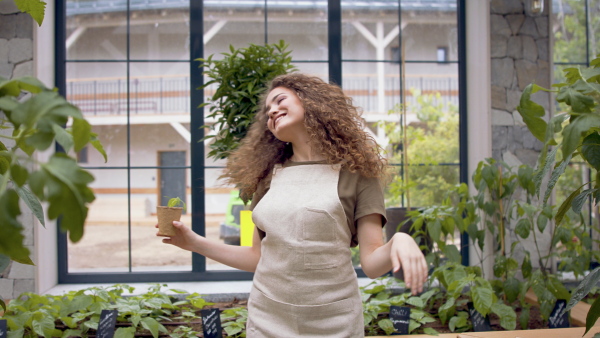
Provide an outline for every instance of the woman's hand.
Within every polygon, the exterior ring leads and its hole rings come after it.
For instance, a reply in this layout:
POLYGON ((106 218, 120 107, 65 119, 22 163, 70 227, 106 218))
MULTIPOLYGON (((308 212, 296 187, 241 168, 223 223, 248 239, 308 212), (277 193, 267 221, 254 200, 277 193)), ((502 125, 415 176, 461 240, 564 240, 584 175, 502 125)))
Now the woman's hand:
MULTIPOLYGON (((165 243, 174 245, 178 247, 189 251, 193 251, 197 247, 197 243, 200 236, 193 232, 190 228, 186 226, 181 222, 177 221, 173 221, 173 226, 175 230, 176 234, 175 236, 168 236, 167 238, 163 238, 162 242, 165 243)), ((158 229, 158 223, 154 226, 158 229)), ((158 234, 157 231, 157 236, 165 237, 158 234)))
POLYGON ((414 239, 409 234, 399 232, 393 235, 391 242, 390 257, 392 263, 393 271, 396 272, 402 268, 406 285, 411 290, 414 295, 423 291, 423 286, 427 279, 428 271, 427 264, 423 254, 414 239))

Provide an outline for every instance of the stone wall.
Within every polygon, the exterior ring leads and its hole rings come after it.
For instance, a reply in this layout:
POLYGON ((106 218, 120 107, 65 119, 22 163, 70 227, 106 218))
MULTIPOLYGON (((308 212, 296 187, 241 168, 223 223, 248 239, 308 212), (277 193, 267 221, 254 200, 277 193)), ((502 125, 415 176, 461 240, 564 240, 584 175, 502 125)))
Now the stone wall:
MULTIPOLYGON (((529 84, 533 82, 547 88, 551 83, 550 54, 551 48, 549 35, 549 1, 546 2, 546 7, 542 15, 535 17, 528 16, 524 9, 524 0, 491 0, 491 59, 492 137, 492 156, 496 159, 501 159, 512 164, 524 163, 534 165, 542 145, 527 129, 515 108, 519 103, 520 96, 524 88, 529 84)), ((551 98, 547 93, 536 93, 532 98, 548 110, 551 98)))
MULTIPOLYGON (((0 77, 11 78, 34 75, 33 66, 33 21, 29 15, 19 12, 13 2, 9 0, 0 1, 0 77)), ((0 271, 0 296, 5 299, 13 299, 23 292, 35 292, 35 267, 12 262, 4 271, 0 271)), ((22 216, 20 220, 25 227, 25 244, 33 254, 33 236, 34 218, 25 205, 21 204, 22 216)), ((6 133, 6 129, 0 131, 6 133)))
MULTIPOLYGON (((525 11, 525 0, 492 0, 490 4, 491 16, 491 46, 490 51, 491 55, 492 147, 492 155, 495 160, 502 160, 513 167, 523 164, 535 166, 543 144, 528 130, 516 108, 523 90, 529 84, 533 82, 548 89, 552 82, 551 59, 552 42, 549 29, 550 1, 546 0, 543 14, 535 17, 528 16, 525 11)), ((552 96, 547 93, 540 92, 532 95, 532 99, 550 112, 552 96)), ((550 248, 550 232, 554 228, 549 226, 543 234, 536 230, 538 242, 541 248, 550 248)), ((520 262, 524 255, 522 247, 517 247, 513 258, 520 262)), ((532 265, 538 266, 538 256, 536 250, 530 250, 532 265)), ((530 236, 529 240, 521 241, 525 247, 532 248, 536 246, 530 236)), ((506 244, 509 248, 512 241, 517 240, 513 228, 506 244)), ((514 223, 507 226, 514 227, 514 223)))

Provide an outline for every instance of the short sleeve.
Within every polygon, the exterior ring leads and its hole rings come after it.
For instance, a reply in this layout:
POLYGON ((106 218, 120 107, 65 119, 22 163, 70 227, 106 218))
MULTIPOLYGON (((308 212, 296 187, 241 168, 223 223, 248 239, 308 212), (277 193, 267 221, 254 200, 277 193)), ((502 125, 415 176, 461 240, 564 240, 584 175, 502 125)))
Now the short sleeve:
POLYGON ((358 182, 356 194, 356 203, 354 219, 355 225, 361 217, 371 214, 380 214, 382 217, 382 227, 387 222, 385 208, 383 188, 378 178, 368 178, 361 176, 358 182))

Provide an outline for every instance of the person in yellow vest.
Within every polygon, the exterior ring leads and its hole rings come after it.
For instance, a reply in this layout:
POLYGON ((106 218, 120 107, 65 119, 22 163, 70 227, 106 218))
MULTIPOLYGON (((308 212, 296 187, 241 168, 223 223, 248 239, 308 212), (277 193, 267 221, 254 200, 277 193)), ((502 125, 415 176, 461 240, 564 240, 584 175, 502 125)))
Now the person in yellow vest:
POLYGON ((376 278, 392 270, 403 269, 406 284, 414 294, 422 292, 427 276, 427 264, 416 242, 406 233, 397 233, 385 244, 383 240, 382 227, 386 221, 382 184, 386 169, 386 162, 373 138, 365 131, 358 109, 339 87, 325 82, 320 78, 299 73, 278 76, 270 83, 251 128, 238 149, 230 155, 223 177, 239 189, 242 199, 251 200, 252 218, 256 226, 252 247, 234 246, 207 240, 179 222, 174 222, 178 235, 165 238, 163 242, 193 251, 229 266, 254 273, 253 284, 248 303, 247 337, 364 337, 363 309, 356 274, 351 261, 351 247, 359 245, 361 266, 367 277, 376 278))

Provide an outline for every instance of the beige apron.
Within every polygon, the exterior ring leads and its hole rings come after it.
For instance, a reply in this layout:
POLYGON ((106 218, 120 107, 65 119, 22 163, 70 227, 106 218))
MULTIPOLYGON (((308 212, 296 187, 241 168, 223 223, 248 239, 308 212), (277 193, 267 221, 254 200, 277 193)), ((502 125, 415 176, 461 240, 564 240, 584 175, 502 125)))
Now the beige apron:
POLYGON ((364 337, 364 325, 362 303, 350 251, 351 236, 343 207, 339 199, 337 186, 339 179, 340 165, 316 164, 307 164, 285 167, 275 166, 269 191, 260 201, 253 211, 253 222, 267 234, 261 243, 261 257, 255 273, 248 306, 247 337, 364 337))

